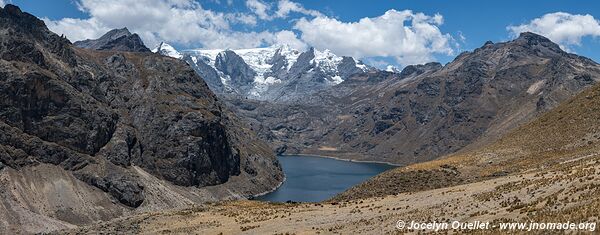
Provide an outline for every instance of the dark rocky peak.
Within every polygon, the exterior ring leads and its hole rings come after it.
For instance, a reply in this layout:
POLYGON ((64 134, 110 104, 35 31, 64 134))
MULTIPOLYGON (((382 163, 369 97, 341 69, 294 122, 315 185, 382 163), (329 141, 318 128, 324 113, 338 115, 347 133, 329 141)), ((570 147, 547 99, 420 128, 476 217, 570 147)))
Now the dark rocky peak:
POLYGON ((215 68, 227 75, 231 78, 232 83, 240 85, 245 85, 253 82, 256 75, 256 72, 243 60, 244 59, 231 50, 227 50, 218 54, 216 58, 215 64, 215 68))
POLYGON ((461 69, 461 67, 467 66, 472 68, 479 67, 479 70, 484 69, 499 68, 503 67, 506 68, 526 62, 536 63, 540 61, 535 58, 556 59, 562 59, 576 57, 563 51, 558 45, 547 38, 534 33, 526 32, 521 33, 519 37, 511 41, 496 43, 486 42, 482 47, 478 48, 471 52, 463 52, 452 61, 446 68, 451 70, 456 69, 461 69))
POLYGON ((488 40, 488 41, 485 42, 483 46, 491 45, 495 44, 493 42, 488 40))
POLYGON ((7 4, 4 8, 0 8, 0 26, 13 30, 17 33, 26 34, 30 34, 36 36, 46 36, 50 33, 43 21, 38 19, 34 16, 28 13, 21 11, 19 7, 15 6, 16 5, 7 4))
POLYGON ((33 63, 45 68, 50 67, 47 61, 56 59, 64 62, 70 65, 74 65, 75 61, 73 57, 73 53, 70 47, 70 43, 65 37, 56 35, 48 29, 43 21, 28 13, 22 11, 15 5, 8 4, 4 8, 0 8, 0 27, 3 31, 0 31, 0 58, 7 60, 13 60, 33 63), (48 58, 53 56, 53 59, 48 58))
POLYGON ((272 58, 270 58, 267 62, 274 65, 279 63, 286 62, 288 62, 287 61, 284 55, 282 55, 281 50, 283 49, 279 48, 277 48, 272 58))
POLYGON ((219 53, 216 58, 216 62, 214 63, 222 63, 220 64, 226 63, 230 62, 228 61, 235 62, 243 61, 243 58, 238 55, 232 50, 226 50, 224 51, 219 53))
POLYGON ((546 48, 551 50, 555 52, 563 52, 558 45, 547 38, 543 36, 534 33, 528 32, 524 32, 520 34, 518 38, 513 41, 512 42, 512 43, 530 48, 546 48))
POLYGON ((83 48, 106 51, 119 51, 142 52, 151 52, 144 44, 141 38, 137 34, 133 34, 126 28, 122 28, 120 29, 113 29, 97 39, 89 39, 82 41, 78 41, 74 43, 75 46, 83 48))
POLYGON ((405 67, 400 73, 400 78, 403 79, 412 76, 416 76, 424 73, 438 70, 442 68, 441 64, 437 62, 432 62, 428 63, 419 65, 410 65, 405 67))
POLYGON ((338 70, 340 75, 344 80, 353 75, 358 73, 362 73, 363 71, 359 68, 358 68, 355 60, 351 57, 344 56, 343 55, 342 60, 339 65, 338 63, 337 70, 338 70))
POLYGON ((271 64, 272 64, 271 70, 265 75, 269 76, 278 77, 284 77, 287 72, 288 62, 285 56, 281 54, 281 48, 278 48, 275 52, 272 58, 270 58, 267 62, 271 64))
POLYGON ((522 32, 516 40, 517 41, 526 41, 528 44, 533 45, 540 43, 552 43, 552 41, 545 37, 535 33, 529 32, 522 32))
POLYGON ((313 59, 314 59, 315 55, 315 51, 314 47, 312 47, 308 50, 300 54, 299 58, 298 56, 298 61, 309 61, 313 59))
POLYGON ((315 65, 310 62, 315 58, 315 53, 313 48, 312 46, 309 50, 304 52, 300 54, 296 62, 292 66, 289 71, 290 77, 296 77, 309 70, 315 65))
POLYGON ((111 30, 105 34, 100 38, 99 39, 111 40, 115 40, 122 37, 125 37, 133 35, 126 27, 119 29, 115 29, 111 30))

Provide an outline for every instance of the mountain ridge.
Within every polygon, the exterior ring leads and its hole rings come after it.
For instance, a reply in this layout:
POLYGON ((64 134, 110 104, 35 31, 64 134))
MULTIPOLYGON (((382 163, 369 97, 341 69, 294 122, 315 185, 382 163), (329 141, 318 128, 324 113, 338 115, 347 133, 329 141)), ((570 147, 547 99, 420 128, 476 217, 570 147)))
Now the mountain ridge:
POLYGON ((113 29, 97 39, 89 39, 81 41, 77 41, 72 44, 78 47, 97 50, 104 50, 108 51, 112 50, 119 51, 142 52, 150 52, 150 49, 147 48, 138 34, 132 34, 126 27, 119 29, 113 29))
POLYGON ((291 99, 311 95, 314 90, 318 90, 333 86, 340 83, 345 79, 356 73, 366 72, 372 68, 353 58, 335 55, 328 50, 320 51, 311 48, 307 51, 301 52, 286 45, 274 45, 270 47, 232 50, 228 49, 195 49, 178 51, 163 41, 153 52, 185 60, 200 74, 208 75, 210 79, 209 85, 214 91, 223 95, 232 95, 246 97, 259 100, 271 100, 284 102, 291 99), (238 74, 232 74, 223 67, 217 67, 217 59, 222 62, 226 57, 238 57, 242 59, 233 59, 232 66, 245 67, 246 72, 238 74), (241 83, 234 82, 241 76, 245 82, 241 83), (168 50, 160 49, 167 46, 168 50), (216 72, 218 79, 213 77, 216 72), (305 87, 296 85, 302 83, 305 87))
POLYGON ((41 20, 11 4, 0 9, 0 54, 0 128, 0 204, 0 233, 41 233, 140 212, 188 206, 209 201, 248 197, 271 190, 283 180, 283 174, 276 158, 265 144, 219 101, 206 84, 187 64, 182 61, 149 53, 84 49, 73 46, 68 40, 49 31, 41 20))

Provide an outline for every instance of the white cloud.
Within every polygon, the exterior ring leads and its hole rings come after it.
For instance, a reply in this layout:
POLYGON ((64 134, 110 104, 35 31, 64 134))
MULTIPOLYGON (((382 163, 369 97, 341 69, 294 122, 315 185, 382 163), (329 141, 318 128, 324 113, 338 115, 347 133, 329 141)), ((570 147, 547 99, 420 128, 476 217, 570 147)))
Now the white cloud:
POLYGON ((399 64, 404 65, 429 62, 433 60, 433 54, 454 54, 451 46, 453 39, 449 34, 443 34, 438 27, 443 23, 443 17, 438 14, 431 16, 406 10, 402 11, 390 10, 381 16, 372 18, 363 18, 356 22, 342 22, 336 19, 321 16, 310 20, 304 18, 295 23, 294 28, 301 32, 301 39, 307 43, 319 49, 329 49, 337 54, 354 56, 360 58, 380 56, 385 57, 394 57, 399 64))
POLYGON ((66 18, 55 21, 44 19, 49 28, 56 33, 65 35, 72 41, 99 37, 111 29, 126 27, 140 35, 148 47, 152 47, 163 41, 194 47, 213 48, 239 48, 256 47, 274 43, 281 43, 277 40, 292 41, 287 37, 281 37, 288 33, 266 31, 260 32, 241 32, 232 30, 231 24, 241 24, 254 25, 258 22, 253 15, 242 13, 223 13, 205 9, 198 3, 192 0, 78 0, 77 4, 79 9, 89 14, 91 18, 83 19, 76 19, 66 18))
POLYGON ((49 29, 58 34, 63 34, 72 41, 75 41, 87 39, 97 38, 111 29, 98 22, 95 18, 88 19, 86 20, 69 18, 65 18, 58 21, 53 21, 46 18, 42 18, 45 22, 49 29))
POLYGON ((520 32, 533 32, 544 36, 556 43, 560 44, 563 49, 573 45, 581 45, 581 39, 586 36, 592 36, 596 37, 600 36, 600 22, 592 16, 588 14, 584 15, 575 14, 571 14, 563 12, 556 12, 543 15, 542 17, 531 20, 529 23, 516 26, 508 26, 507 29, 514 37, 518 36, 520 32))
POLYGON ((462 32, 463 31, 458 31, 457 34, 458 32, 458 36, 461 42, 464 43, 465 43, 467 39, 462 32))
POLYGON ((247 0, 246 5, 249 9, 261 19, 264 20, 271 20, 279 18, 283 19, 288 17, 290 13, 298 13, 309 16, 317 17, 324 16, 319 11, 306 9, 301 4, 288 0, 279 0, 277 3, 277 9, 271 13, 272 5, 264 2, 260 0, 247 0))
POLYGON ((271 6, 259 0, 247 0, 246 2, 246 6, 255 14, 261 19, 266 20, 271 19, 271 17, 268 13, 267 11, 270 10, 271 6))
POLYGON ((275 38, 273 42, 273 44, 280 44, 287 45, 293 48, 300 50, 304 50, 308 48, 308 45, 304 42, 299 39, 298 38, 294 32, 285 30, 279 32, 275 34, 275 38))
POLYGON ((278 8, 276 12, 275 13, 276 17, 281 18, 287 18, 289 13, 293 12, 297 12, 306 15, 317 17, 324 16, 319 12, 314 10, 310 10, 306 9, 301 5, 295 2, 294 2, 287 0, 280 0, 278 3, 278 8))
POLYGON ((0 7, 4 7, 6 4, 4 0, 0 0, 0 7))
POLYGON ((247 25, 254 26, 257 24, 257 19, 254 15, 241 13, 230 13, 226 14, 226 19, 231 23, 236 23, 243 24, 247 25))

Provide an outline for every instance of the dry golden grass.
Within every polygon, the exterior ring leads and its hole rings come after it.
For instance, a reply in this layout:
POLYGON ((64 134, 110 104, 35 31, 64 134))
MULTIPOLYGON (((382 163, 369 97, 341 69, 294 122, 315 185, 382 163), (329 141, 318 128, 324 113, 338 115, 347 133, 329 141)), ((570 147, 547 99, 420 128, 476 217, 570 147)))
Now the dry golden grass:
POLYGON ((329 146, 320 146, 318 149, 318 150, 323 151, 337 151, 337 148, 329 146))

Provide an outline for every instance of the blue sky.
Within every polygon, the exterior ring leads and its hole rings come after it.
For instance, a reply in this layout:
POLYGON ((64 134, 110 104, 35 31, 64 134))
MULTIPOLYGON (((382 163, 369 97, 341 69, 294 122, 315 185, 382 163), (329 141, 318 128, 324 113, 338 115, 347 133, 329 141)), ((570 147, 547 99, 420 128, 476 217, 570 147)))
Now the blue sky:
POLYGON ((319 49, 330 49, 336 54, 360 57, 367 62, 380 67, 390 64, 400 67, 410 64, 431 61, 448 62, 462 51, 475 49, 488 40, 496 42, 510 40, 520 31, 533 31, 548 37, 570 51, 600 61, 600 1, 477 1, 473 0, 453 1, 431 0, 407 1, 396 0, 374 1, 344 0, 297 1, 287 0, 268 1, 260 0, 210 0, 193 2, 188 0, 3 0, 20 6, 24 10, 44 19, 53 31, 64 34, 72 40, 99 36, 109 28, 126 27, 140 34, 150 48, 161 41, 166 41, 179 49, 194 48, 234 48, 261 46, 281 43, 292 44, 300 49, 313 46, 319 49))

